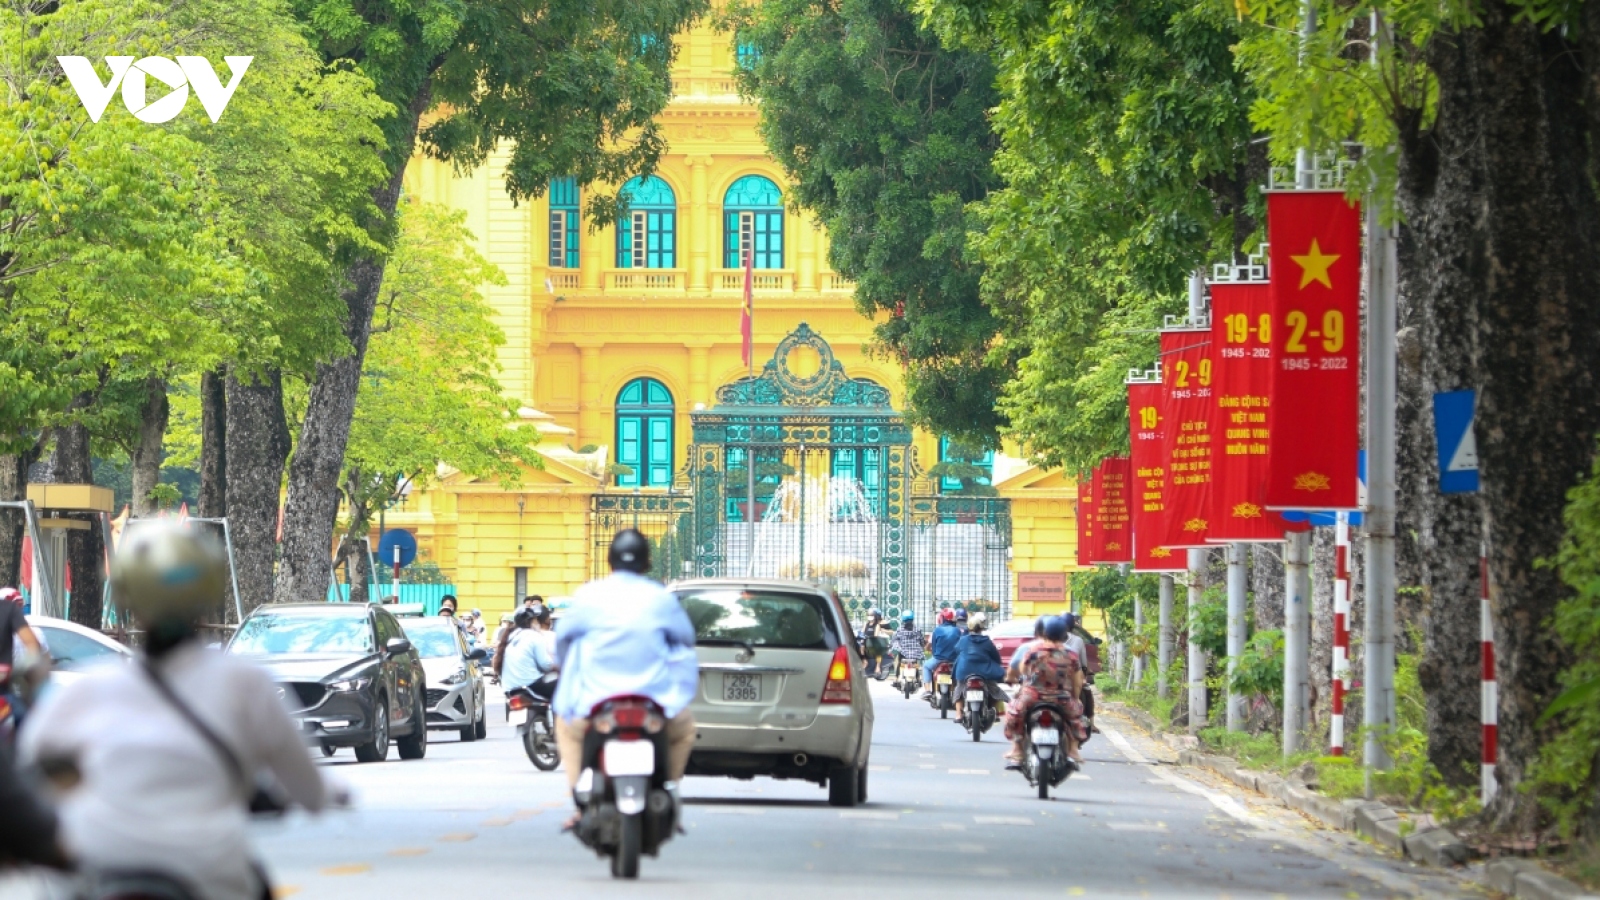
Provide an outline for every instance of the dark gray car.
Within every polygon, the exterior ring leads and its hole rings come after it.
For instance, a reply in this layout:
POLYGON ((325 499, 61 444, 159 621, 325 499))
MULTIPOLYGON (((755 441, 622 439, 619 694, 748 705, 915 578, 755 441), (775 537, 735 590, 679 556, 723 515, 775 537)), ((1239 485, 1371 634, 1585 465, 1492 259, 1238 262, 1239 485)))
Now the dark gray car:
POLYGON ((227 651, 261 664, 279 683, 279 691, 309 744, 320 745, 327 754, 339 747, 353 747, 360 762, 386 760, 391 740, 398 745, 401 759, 420 759, 425 755, 427 743, 425 676, 421 658, 394 615, 379 606, 355 603, 269 605, 258 608, 245 618, 229 643, 227 651))

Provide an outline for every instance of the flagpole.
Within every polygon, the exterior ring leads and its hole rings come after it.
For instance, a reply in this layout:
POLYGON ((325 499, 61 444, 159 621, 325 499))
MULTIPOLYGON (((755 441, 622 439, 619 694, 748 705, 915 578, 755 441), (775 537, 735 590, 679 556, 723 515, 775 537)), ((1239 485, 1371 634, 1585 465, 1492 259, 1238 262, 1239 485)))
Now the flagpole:
MULTIPOLYGON (((755 447, 756 419, 752 415, 749 427, 749 436, 746 461, 747 477, 747 490, 745 511, 749 552, 746 577, 754 577, 756 557, 756 516, 755 468, 756 464, 755 447)), ((744 352, 750 389, 749 401, 754 405, 753 300, 753 247, 746 245, 744 255, 745 268, 744 287, 744 315, 745 319, 744 352)), ((741 238, 745 237, 741 226, 741 238)))

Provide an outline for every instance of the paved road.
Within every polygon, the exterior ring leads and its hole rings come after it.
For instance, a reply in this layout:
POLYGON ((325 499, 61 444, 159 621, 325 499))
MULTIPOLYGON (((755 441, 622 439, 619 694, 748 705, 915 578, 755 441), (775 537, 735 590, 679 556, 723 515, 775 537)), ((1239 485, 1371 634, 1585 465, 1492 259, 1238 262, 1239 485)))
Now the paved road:
POLYGON ((665 847, 659 860, 645 859, 640 883, 612 882, 607 865, 557 830, 569 807, 561 773, 537 773, 494 708, 489 740, 465 745, 440 735, 423 761, 359 765, 346 750, 326 763, 356 787, 358 809, 261 825, 257 840, 285 898, 517 897, 581 891, 583 896, 738 898, 887 897, 927 891, 931 896, 1233 898, 1260 897, 1325 898, 1469 895, 1463 883, 1392 859, 1197 772, 1160 762, 1163 749, 1110 720, 1085 749, 1090 764, 1049 802, 1039 801, 1019 774, 1004 771, 996 732, 977 743, 927 707, 874 685, 877 719, 868 804, 854 811, 828 807, 824 791, 805 783, 692 779, 685 785, 687 833, 665 847))

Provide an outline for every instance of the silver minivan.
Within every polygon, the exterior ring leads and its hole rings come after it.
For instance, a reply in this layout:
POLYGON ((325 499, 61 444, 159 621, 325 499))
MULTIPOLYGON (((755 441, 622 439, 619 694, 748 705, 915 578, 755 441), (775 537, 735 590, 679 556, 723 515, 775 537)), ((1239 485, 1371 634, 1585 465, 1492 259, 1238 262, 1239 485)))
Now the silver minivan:
POLYGON ((691 707, 698 733, 687 774, 749 778, 757 776, 807 780, 827 787, 832 806, 854 806, 865 801, 874 715, 861 660, 842 605, 833 594, 803 581, 717 578, 681 581, 669 587, 688 613, 696 631, 701 682, 691 707))

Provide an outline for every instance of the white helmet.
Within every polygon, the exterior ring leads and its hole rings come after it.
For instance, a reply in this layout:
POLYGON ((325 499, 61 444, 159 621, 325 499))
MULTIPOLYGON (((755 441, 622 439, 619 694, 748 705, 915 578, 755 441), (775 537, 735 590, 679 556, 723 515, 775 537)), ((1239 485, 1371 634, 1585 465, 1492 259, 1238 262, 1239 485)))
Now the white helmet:
POLYGON ((969 630, 980 632, 986 630, 988 623, 986 613, 979 612, 971 615, 968 624, 969 630))
POLYGON ((195 620, 217 608, 223 599, 228 576, 227 562, 223 551, 214 540, 168 522, 144 524, 123 540, 113 556, 110 569, 110 583, 113 601, 119 608, 147 626, 154 622, 195 620))

